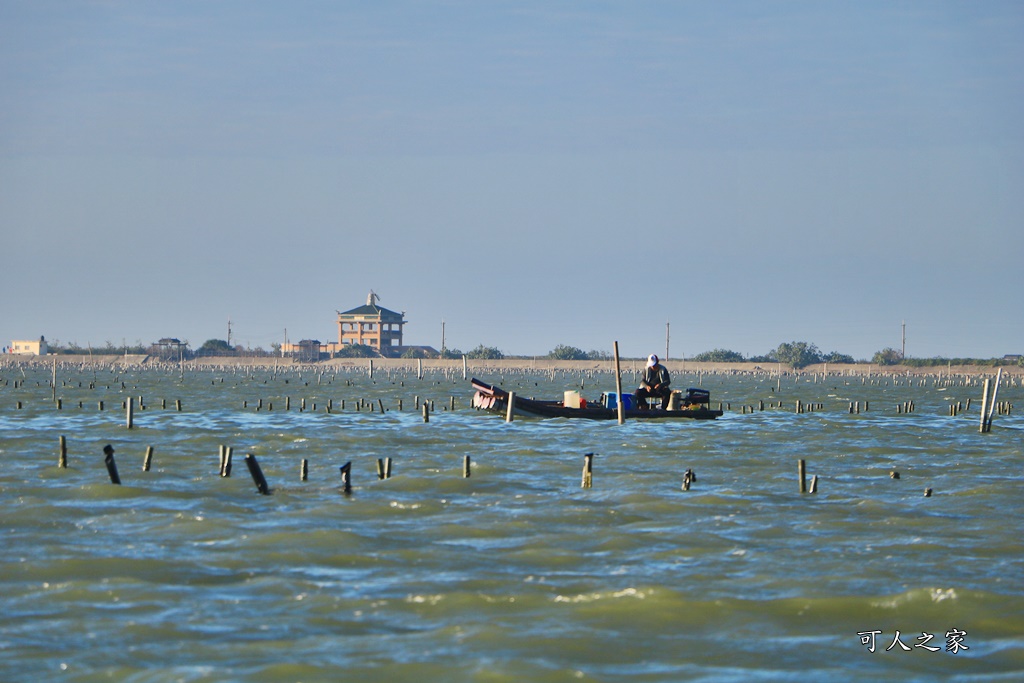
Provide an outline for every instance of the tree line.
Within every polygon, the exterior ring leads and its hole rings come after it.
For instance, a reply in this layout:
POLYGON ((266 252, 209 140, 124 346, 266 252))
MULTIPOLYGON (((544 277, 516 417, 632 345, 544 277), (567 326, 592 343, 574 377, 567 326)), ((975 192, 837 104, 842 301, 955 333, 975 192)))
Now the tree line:
MULTIPOLYGON (((815 344, 794 341, 781 343, 777 348, 765 354, 746 357, 735 351, 720 349, 700 353, 693 357, 693 361, 710 362, 735 362, 780 363, 789 365, 797 369, 811 365, 824 363, 851 364, 859 362, 866 364, 866 360, 856 361, 852 356, 834 351, 827 353, 822 353, 815 344)), ((899 349, 887 347, 873 353, 870 363, 883 366, 891 366, 902 365, 912 367, 925 367, 951 365, 985 365, 994 366, 1011 362, 1024 367, 1024 356, 984 359, 935 357, 926 359, 906 357, 899 349)))
MULTIPOLYGON (((56 340, 49 345, 50 352, 62 354, 84 354, 95 353, 99 355, 132 354, 146 354, 171 360, 226 356, 260 357, 280 355, 280 345, 274 343, 270 350, 232 346, 226 340, 210 339, 197 349, 192 350, 187 340, 176 345, 160 344, 144 345, 141 341, 117 346, 108 340, 103 347, 83 348, 75 343, 63 344, 56 340)), ((718 348, 697 354, 688 360, 700 362, 716 362, 781 363, 797 369, 821 363, 849 364, 869 362, 865 360, 858 361, 848 354, 832 351, 824 354, 815 344, 802 341, 782 342, 777 348, 764 354, 747 356, 732 350, 718 348)), ((885 366, 902 365, 912 367, 922 367, 952 365, 1005 365, 1008 361, 1024 367, 1024 355, 997 359, 945 358, 905 358, 900 350, 888 347, 876 351, 869 363, 885 366)), ((443 348, 440 352, 430 353, 420 348, 410 349, 403 353, 402 358, 431 358, 485 360, 496 360, 521 357, 508 355, 497 347, 481 344, 465 353, 456 348, 443 348)), ((604 350, 585 350, 571 345, 558 344, 542 358, 555 360, 602 361, 613 359, 612 353, 604 350)), ((362 358, 380 357, 378 351, 368 345, 351 344, 334 353, 334 357, 362 358)))

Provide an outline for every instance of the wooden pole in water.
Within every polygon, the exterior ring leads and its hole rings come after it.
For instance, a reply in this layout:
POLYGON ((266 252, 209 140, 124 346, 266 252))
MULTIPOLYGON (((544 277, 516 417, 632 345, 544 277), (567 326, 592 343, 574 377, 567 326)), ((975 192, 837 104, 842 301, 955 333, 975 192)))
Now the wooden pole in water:
POLYGON ((804 459, 800 459, 798 462, 799 488, 800 493, 806 493, 807 489, 806 472, 806 464, 804 459))
POLYGON ((307 481, 308 477, 308 459, 302 459, 300 469, 300 481, 307 481))
POLYGON ((464 354, 462 357, 462 368, 463 380, 466 380, 468 376, 468 371, 467 358, 464 354))
POLYGON ((227 445, 224 450, 223 462, 221 472, 221 476, 225 478, 230 477, 232 466, 233 447, 227 445))
POLYGON ((465 455, 463 459, 463 477, 468 479, 471 475, 471 458, 469 455, 465 455))
POLYGON ((59 438, 59 456, 58 467, 62 469, 67 469, 67 449, 66 436, 62 435, 59 438))
POLYGON ((121 483, 114 458, 114 448, 109 444, 104 446, 103 451, 105 455, 105 464, 107 468, 110 479, 113 484, 120 485, 121 483))
POLYGON ((245 461, 255 484, 259 492, 264 495, 269 495, 269 488, 267 482, 255 456, 248 452, 245 456, 245 461))
POLYGON ((143 471, 148 472, 151 468, 151 463, 154 450, 152 446, 147 446, 144 458, 143 471))
POLYGON ((622 384, 618 340, 613 342, 614 354, 614 361, 616 380, 617 404, 617 419, 619 426, 625 423, 624 402, 622 392, 622 384))
POLYGON ((508 392, 507 396, 506 421, 508 423, 514 422, 515 406, 515 391, 512 392, 508 392))
POLYGON ((581 487, 584 488, 592 488, 592 466, 594 453, 588 453, 584 455, 584 460, 585 460, 583 469, 581 487))
POLYGON ((339 468, 343 485, 343 492, 347 495, 351 493, 351 460, 339 468))
POLYGON ((429 423, 429 406, 427 402, 422 403, 422 418, 424 423, 429 423))
POLYGON ((133 429, 133 414, 134 398, 130 396, 126 400, 126 424, 128 429, 133 429))

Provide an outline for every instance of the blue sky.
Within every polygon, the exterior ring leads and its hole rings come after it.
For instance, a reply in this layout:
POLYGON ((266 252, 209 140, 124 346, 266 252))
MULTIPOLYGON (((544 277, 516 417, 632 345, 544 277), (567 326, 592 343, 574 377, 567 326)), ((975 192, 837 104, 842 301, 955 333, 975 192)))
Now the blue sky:
POLYGON ((407 312, 406 342, 440 346, 443 320, 448 347, 496 346, 510 355, 544 355, 559 343, 638 356, 664 351, 666 322, 671 323, 671 356, 722 348, 758 355, 794 339, 862 358, 899 343, 906 320, 908 356, 992 356, 1024 352, 1024 125, 1024 6, 1016 2, 172 2, 0 2, 0 282, 0 341, 37 337, 94 345, 175 336, 194 345, 225 336, 231 318, 234 342, 267 348, 284 337, 335 339, 334 312, 361 305, 372 288, 387 308, 407 312))

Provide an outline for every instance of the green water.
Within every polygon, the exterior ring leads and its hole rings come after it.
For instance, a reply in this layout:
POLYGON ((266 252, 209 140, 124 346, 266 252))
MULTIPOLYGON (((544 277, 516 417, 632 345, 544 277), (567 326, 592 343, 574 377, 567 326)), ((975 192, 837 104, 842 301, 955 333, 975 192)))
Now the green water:
MULTIPOLYGON (((520 419, 513 422, 469 408, 471 388, 459 375, 351 370, 203 369, 88 368, 60 366, 54 405, 50 366, 0 368, 0 679, 7 681, 667 681, 914 680, 1013 681, 1024 679, 1024 553, 1020 480, 1024 423, 1018 415, 996 415, 992 433, 977 433, 981 388, 976 378, 804 377, 676 375, 676 386, 703 385, 727 411, 717 422, 631 423, 520 419), (273 491, 260 496, 243 459, 255 455, 273 491), (797 460, 818 478, 818 493, 799 493, 797 460), (122 485, 111 484, 102 453, 112 445, 122 485), (220 445, 234 448, 232 476, 219 476, 220 445), (581 488, 584 453, 594 453, 593 487, 581 488), (134 429, 126 429, 122 400, 135 401, 134 429), (351 461, 351 494, 344 494, 339 467, 351 461), (68 468, 58 469, 59 436, 66 436, 68 468), (377 462, 392 458, 392 478, 378 479, 377 462), (969 400, 972 409, 951 418, 948 405, 969 400), (688 492, 680 486, 687 468, 698 476, 688 492), (152 469, 141 470, 147 445, 153 448, 152 469), (877 631, 874 653, 859 634, 877 631), (425 423, 417 399, 434 407, 425 423), (797 399, 816 410, 797 414, 797 399)), ((580 386, 591 400, 615 386, 611 374, 526 373, 482 377, 528 396, 548 398, 580 386)), ((1000 387, 999 399, 1020 404, 1022 389, 1014 379, 1000 387)))

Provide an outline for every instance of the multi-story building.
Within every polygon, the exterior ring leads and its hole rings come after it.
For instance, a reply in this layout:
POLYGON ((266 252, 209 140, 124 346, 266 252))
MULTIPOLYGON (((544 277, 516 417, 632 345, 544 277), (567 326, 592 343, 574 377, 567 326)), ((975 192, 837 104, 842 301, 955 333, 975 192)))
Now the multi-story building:
POLYGON ((348 344, 361 344, 371 347, 386 356, 388 349, 403 346, 404 313, 398 313, 376 305, 379 297, 371 290, 365 305, 343 312, 337 311, 338 339, 338 347, 348 344))

